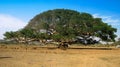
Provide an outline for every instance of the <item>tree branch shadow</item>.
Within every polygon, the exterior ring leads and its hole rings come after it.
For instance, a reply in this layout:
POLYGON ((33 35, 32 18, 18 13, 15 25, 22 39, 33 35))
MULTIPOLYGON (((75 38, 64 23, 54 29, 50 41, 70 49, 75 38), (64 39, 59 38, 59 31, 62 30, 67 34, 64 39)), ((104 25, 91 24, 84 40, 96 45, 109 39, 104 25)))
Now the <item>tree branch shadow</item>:
POLYGON ((12 58, 13 57, 0 57, 0 59, 12 58))

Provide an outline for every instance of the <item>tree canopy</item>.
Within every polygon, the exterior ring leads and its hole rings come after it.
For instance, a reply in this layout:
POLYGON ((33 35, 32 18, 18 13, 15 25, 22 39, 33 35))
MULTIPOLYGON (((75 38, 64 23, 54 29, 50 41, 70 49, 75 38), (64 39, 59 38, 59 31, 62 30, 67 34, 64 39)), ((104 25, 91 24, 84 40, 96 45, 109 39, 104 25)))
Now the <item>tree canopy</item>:
MULTIPOLYGON (((64 39, 66 40, 74 38, 77 36, 80 36, 84 38, 86 36, 96 36, 101 38, 102 40, 107 41, 114 41, 114 40, 116 36, 114 33, 118 30, 117 29, 112 27, 113 26, 109 25, 101 20, 103 19, 101 18, 94 18, 91 14, 82 12, 74 11, 76 10, 62 9, 56 9, 52 10, 49 10, 44 12, 37 15, 32 19, 30 21, 28 24, 21 32, 22 35, 26 35, 26 37, 33 38, 39 37, 39 35, 37 35, 41 29, 44 29, 51 32, 51 33, 55 33, 51 35, 47 38, 55 39, 53 40, 59 40, 64 39), (30 32, 33 30, 33 31, 36 31, 34 32, 30 32), (29 30, 27 30, 25 29, 29 29, 29 30), (35 35, 35 32, 37 33, 35 35), (31 31, 30 29, 32 29, 31 31), (52 32, 51 30, 52 28, 52 32)), ((11 32, 6 32, 5 34, 6 38, 10 38, 13 36, 8 36, 9 33, 13 33, 11 32)), ((43 35, 47 36, 46 34, 43 35)))

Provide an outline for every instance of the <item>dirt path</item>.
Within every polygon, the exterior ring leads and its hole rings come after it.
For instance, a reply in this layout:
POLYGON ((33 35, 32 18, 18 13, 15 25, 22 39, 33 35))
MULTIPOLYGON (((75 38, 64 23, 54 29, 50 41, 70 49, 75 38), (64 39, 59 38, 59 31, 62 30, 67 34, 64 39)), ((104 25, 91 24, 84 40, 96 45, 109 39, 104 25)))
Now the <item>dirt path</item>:
POLYGON ((6 47, 8 48, 3 47, 5 48, 0 48, 0 67, 120 67, 120 49, 108 50, 102 50, 98 49, 100 50, 92 49, 70 49, 66 50, 54 49, 38 48, 37 49, 35 48, 30 48, 26 49, 20 48, 16 48, 10 47, 11 48, 6 47))

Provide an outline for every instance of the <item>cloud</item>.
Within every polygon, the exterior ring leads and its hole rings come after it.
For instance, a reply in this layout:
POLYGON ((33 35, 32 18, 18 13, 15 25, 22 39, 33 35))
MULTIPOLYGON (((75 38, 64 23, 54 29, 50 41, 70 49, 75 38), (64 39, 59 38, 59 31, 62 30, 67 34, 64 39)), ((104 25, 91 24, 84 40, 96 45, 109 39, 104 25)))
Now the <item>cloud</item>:
POLYGON ((13 16, 4 14, 0 14, 0 39, 3 39, 4 36, 2 35, 7 31, 17 31, 17 30, 22 28, 28 23, 26 23, 23 21, 13 16))
POLYGON ((120 22, 119 24, 120 20, 119 19, 115 19, 111 16, 106 16, 98 14, 93 14, 93 17, 96 18, 102 18, 102 20, 106 23, 110 24, 111 25, 118 25, 116 26, 120 25, 120 22))

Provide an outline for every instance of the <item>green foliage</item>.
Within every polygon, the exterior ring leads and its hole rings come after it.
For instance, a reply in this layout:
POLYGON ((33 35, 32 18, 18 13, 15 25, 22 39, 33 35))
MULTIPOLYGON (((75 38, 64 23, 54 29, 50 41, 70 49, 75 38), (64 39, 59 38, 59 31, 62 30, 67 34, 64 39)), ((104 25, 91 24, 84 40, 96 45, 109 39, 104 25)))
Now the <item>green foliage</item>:
POLYGON ((6 32, 4 35, 6 40, 7 39, 14 38, 18 37, 18 33, 17 32, 9 31, 11 32, 6 32))
POLYGON ((19 31, 21 37, 30 38, 35 38, 35 31, 32 29, 23 29, 19 31))
POLYGON ((48 34, 44 33, 40 33, 40 37, 38 38, 43 39, 49 39, 50 38, 48 34))
MULTIPOLYGON (((54 39, 55 41, 64 40, 71 40, 71 39, 76 37, 77 36, 81 36, 83 37, 87 35, 88 36, 97 36, 106 41, 110 40, 114 41, 114 40, 116 36, 114 33, 118 30, 114 28, 110 25, 107 25, 109 24, 103 22, 101 18, 93 18, 93 16, 91 14, 87 13, 81 13, 73 10, 65 9, 56 9, 54 10, 50 10, 37 15, 37 16, 34 17, 25 28, 19 31, 18 30, 19 34, 20 37, 21 36, 27 38, 45 39, 54 39), (52 29, 57 33, 50 35, 49 35, 46 33, 39 33, 40 29, 44 29, 48 31, 51 29, 52 29)), ((7 38, 11 38, 15 36, 18 36, 18 35, 12 33, 14 32, 6 32, 5 37, 7 38)))
POLYGON ((54 34, 53 36, 52 34, 52 39, 59 42, 59 40, 60 42, 63 37, 62 35, 58 34, 54 34))

